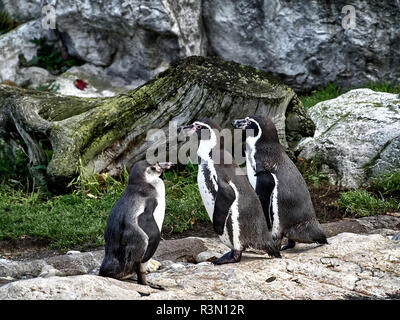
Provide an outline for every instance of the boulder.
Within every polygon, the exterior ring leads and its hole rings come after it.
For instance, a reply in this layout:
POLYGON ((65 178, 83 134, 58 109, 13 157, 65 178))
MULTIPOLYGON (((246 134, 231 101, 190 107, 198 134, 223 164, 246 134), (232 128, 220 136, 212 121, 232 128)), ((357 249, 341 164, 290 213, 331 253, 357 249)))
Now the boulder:
POLYGON ((400 42, 395 40, 400 38, 400 30, 396 27, 400 17, 399 3, 395 1, 359 1, 353 4, 354 14, 354 25, 343 27, 349 16, 349 12, 346 8, 350 3, 344 0, 331 2, 323 1, 313 1, 299 2, 275 0, 269 1, 255 0, 251 1, 243 0, 226 2, 222 1, 203 0, 203 17, 209 44, 209 51, 226 60, 231 60, 273 73, 297 91, 305 91, 335 81, 345 88, 371 81, 397 81, 400 76, 400 42))
MULTIPOLYGON (((400 243, 378 234, 361 235, 350 233, 342 233, 328 239, 329 244, 321 246, 313 244, 299 244, 294 248, 283 252, 281 259, 271 258, 259 252, 246 251, 240 263, 216 266, 207 261, 196 264, 184 262, 172 262, 161 264, 162 268, 147 275, 149 281, 163 286, 165 290, 161 291, 138 285, 134 282, 120 281, 88 274, 61 277, 51 268, 47 267, 45 276, 11 282, 0 287, 0 300, 39 299, 154 299, 160 300, 209 299, 356 299, 387 299, 400 295, 400 243)), ((190 238, 190 241, 203 241, 204 250, 220 255, 230 249, 222 245, 218 238, 190 238)), ((182 244, 189 239, 181 239, 182 244)))
MULTIPOLYGON (((296 90, 306 91, 334 81, 344 87, 352 86, 372 81, 397 81, 400 76, 399 66, 400 60, 399 30, 397 26, 400 16, 399 3, 395 1, 359 1, 353 5, 355 17, 354 25, 347 28, 344 24, 349 14, 345 7, 349 5, 347 1, 294 3, 290 1, 271 0, 267 2, 259 0, 240 0, 228 3, 209 0, 106 0, 62 0, 2 0, 4 8, 9 15, 21 22, 36 20, 42 22, 42 6, 46 4, 55 7, 57 34, 71 55, 91 64, 105 68, 103 73, 115 77, 122 77, 127 85, 139 86, 180 58, 193 55, 213 55, 273 73, 296 90)), ((40 33, 31 33, 36 36, 40 33)))
POLYGON ((0 37, 0 83, 3 81, 10 81, 15 82, 18 78, 17 72, 19 71, 19 57, 22 53, 29 62, 36 54, 37 50, 36 45, 29 41, 36 37, 40 38, 42 31, 41 20, 35 20, 26 23, 11 31, 1 36, 0 37))
POLYGON ((58 94, 65 95, 90 98, 91 97, 109 97, 114 96, 124 91, 133 90, 132 86, 126 86, 124 80, 116 76, 112 77, 105 74, 104 68, 96 66, 92 64, 87 63, 81 66, 72 67, 56 78, 53 84, 58 94), (76 79, 80 79, 86 82, 89 85, 83 90, 79 89, 73 84, 76 79))
POLYGON ((398 95, 394 94, 373 91, 369 89, 356 89, 348 92, 336 98, 318 103, 307 111, 316 126, 314 137, 305 139, 297 146, 301 157, 308 160, 312 159, 322 165, 322 171, 328 175, 332 182, 345 187, 357 188, 367 183, 370 179, 388 171, 398 168, 400 161, 400 137, 399 133, 400 113, 400 100, 398 95))
POLYGON ((3 9, 14 19, 20 22, 25 22, 38 19, 42 14, 42 6, 43 0, 0 0, 0 10, 3 5, 3 9))
POLYGON ((148 1, 133 0, 92 1, 71 0, 63 1, 49 0, 48 4, 54 7, 57 13, 57 30, 70 55, 97 66, 105 67, 105 74, 118 77, 122 76, 127 83, 136 87, 144 83, 160 72, 166 69, 175 60, 190 55, 204 55, 206 39, 202 26, 201 11, 201 2, 195 0, 173 1, 152 0, 148 1))

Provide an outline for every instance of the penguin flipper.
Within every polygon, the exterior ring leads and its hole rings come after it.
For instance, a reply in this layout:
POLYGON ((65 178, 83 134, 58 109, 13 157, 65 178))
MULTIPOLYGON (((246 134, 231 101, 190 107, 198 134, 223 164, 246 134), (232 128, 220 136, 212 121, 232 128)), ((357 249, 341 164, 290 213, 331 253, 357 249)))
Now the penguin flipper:
POLYGON ((272 229, 273 222, 272 199, 272 194, 276 184, 274 179, 272 175, 269 171, 264 170, 256 173, 257 181, 255 190, 259 198, 261 203, 269 231, 272 229))
POLYGON ((145 207, 143 213, 139 215, 138 220, 138 224, 141 230, 147 235, 148 241, 146 250, 142 258, 141 262, 145 262, 149 260, 154 254, 158 246, 160 239, 160 230, 159 230, 153 214, 156 207, 158 203, 155 198, 148 198, 145 203, 145 207))
POLYGON ((218 181, 218 190, 216 195, 213 216, 213 227, 217 234, 222 235, 224 231, 225 222, 232 204, 235 200, 236 196, 234 191, 232 187, 226 182, 221 177, 218 181))

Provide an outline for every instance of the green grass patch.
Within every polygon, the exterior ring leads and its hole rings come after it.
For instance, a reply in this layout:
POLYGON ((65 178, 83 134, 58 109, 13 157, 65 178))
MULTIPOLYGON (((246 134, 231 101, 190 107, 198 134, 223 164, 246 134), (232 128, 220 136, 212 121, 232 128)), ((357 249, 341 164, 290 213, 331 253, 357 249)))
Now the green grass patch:
POLYGON ((306 109, 311 107, 320 102, 336 98, 340 95, 354 89, 361 88, 367 88, 379 92, 384 92, 396 94, 400 94, 400 85, 392 82, 370 82, 362 85, 349 88, 344 88, 340 87, 337 83, 329 83, 325 86, 317 89, 308 94, 300 95, 299 98, 306 109))
POLYGON ((389 195, 391 196, 400 195, 400 167, 399 169, 387 172, 372 180, 371 183, 371 187, 384 195, 389 195))
POLYGON ((58 75, 66 71, 73 66, 77 66, 82 64, 82 62, 74 58, 70 57, 64 57, 59 49, 58 49, 51 44, 49 44, 45 38, 41 38, 37 39, 36 38, 29 41, 33 43, 37 46, 37 54, 29 61, 22 55, 19 56, 19 63, 23 66, 28 67, 33 66, 37 66, 45 69, 53 74, 58 75))
MULTIPOLYGON (((16 189, 6 181, 0 184, 0 239, 20 239, 28 236, 42 239, 49 242, 51 248, 58 249, 76 248, 80 249, 105 245, 103 236, 107 219, 112 208, 124 190, 128 180, 126 169, 119 179, 115 179, 107 175, 90 172, 81 168, 81 173, 69 186, 74 189, 72 194, 51 197, 47 199, 32 187, 27 190, 20 186, 16 189)), ((163 227, 165 232, 182 232, 191 228, 196 220, 208 220, 208 216, 205 210, 198 190, 196 178, 197 172, 197 167, 191 165, 162 174, 166 187, 166 213, 163 227)))
POLYGON ((196 221, 209 221, 208 215, 205 209, 198 189, 197 180, 197 166, 189 164, 181 171, 173 170, 167 171, 163 173, 166 190, 166 214, 164 222, 164 227, 167 232, 182 232, 191 228, 196 221))
POLYGON ((64 248, 84 246, 85 247, 98 246, 104 244, 103 233, 108 215, 114 203, 118 198, 120 194, 115 192, 107 194, 100 198, 96 199, 91 199, 82 195, 72 194, 57 196, 47 200, 42 200, 39 194, 34 192, 26 193, 12 189, 3 183, 0 192, 0 239, 17 239, 29 236, 46 240, 50 242, 50 247, 60 249, 64 248))
POLYGON ((305 108, 307 109, 322 101, 333 99, 337 97, 341 94, 341 88, 335 83, 329 83, 324 87, 320 89, 314 90, 310 94, 306 95, 300 95, 299 98, 305 108))
POLYGON ((375 195, 365 190, 351 190, 340 194, 340 198, 336 202, 338 208, 343 209, 348 213, 360 217, 377 215, 395 211, 400 208, 400 203, 394 199, 391 198, 386 200, 380 199, 375 195))

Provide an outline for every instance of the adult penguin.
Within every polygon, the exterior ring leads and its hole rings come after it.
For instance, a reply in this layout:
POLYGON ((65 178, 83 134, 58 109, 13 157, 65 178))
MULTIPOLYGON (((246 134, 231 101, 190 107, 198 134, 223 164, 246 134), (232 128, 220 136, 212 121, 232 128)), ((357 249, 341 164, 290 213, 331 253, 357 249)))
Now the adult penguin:
POLYGON ((162 225, 165 212, 165 186, 160 176, 163 171, 170 168, 173 163, 157 163, 153 166, 145 160, 136 163, 131 170, 129 177, 128 185, 121 196, 114 205, 108 218, 104 235, 105 241, 105 256, 101 265, 99 275, 119 279, 125 279, 131 277, 135 272, 139 284, 148 285, 160 289, 161 287, 147 282, 145 273, 147 268, 147 263, 155 252, 159 244, 162 225))
POLYGON ((253 134, 248 135, 246 139, 246 163, 248 178, 260 199, 268 226, 276 243, 280 248, 283 237, 288 237, 288 243, 281 250, 293 248, 297 242, 326 244, 327 240, 321 226, 317 220, 309 192, 306 184, 301 174, 294 164, 287 155, 280 143, 275 125, 269 118, 261 116, 251 116, 244 119, 232 120, 233 128, 244 129, 252 129, 253 134))
POLYGON ((218 138, 221 129, 214 121, 207 119, 202 119, 180 129, 188 129, 187 134, 196 134, 200 140, 197 153, 199 158, 198 185, 202 199, 215 231, 226 246, 231 247, 231 251, 212 261, 215 264, 221 264, 239 262, 243 251, 249 247, 266 251, 270 256, 280 257, 279 249, 274 242, 267 228, 260 201, 251 186, 244 172, 234 162, 230 153, 224 150, 223 137, 218 138))

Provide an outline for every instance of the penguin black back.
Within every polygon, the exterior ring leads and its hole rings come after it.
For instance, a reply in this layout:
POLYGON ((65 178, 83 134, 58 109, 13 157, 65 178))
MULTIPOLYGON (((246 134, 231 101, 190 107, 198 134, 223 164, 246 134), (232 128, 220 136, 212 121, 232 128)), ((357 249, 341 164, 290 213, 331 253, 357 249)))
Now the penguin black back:
POLYGON ((254 130, 254 134, 246 138, 246 160, 248 177, 262 203, 265 216, 275 239, 276 237, 278 245, 284 235, 289 239, 289 247, 293 247, 296 241, 309 243, 314 242, 327 243, 326 236, 317 220, 309 192, 306 183, 297 168, 287 155, 279 140, 276 128, 271 119, 261 116, 252 116, 232 121, 232 125, 236 128, 254 130))
POLYGON ((159 177, 164 169, 168 169, 171 165, 170 163, 151 165, 145 160, 136 163, 131 170, 127 187, 112 209, 108 219, 104 235, 105 241, 105 256, 101 265, 99 275, 121 279, 129 277, 134 273, 138 273, 138 282, 142 284, 147 284, 145 276, 146 266, 148 261, 153 255, 160 241, 160 235, 165 209, 165 190, 163 181, 159 177))
POLYGON ((206 119, 196 121, 191 125, 183 127, 191 130, 187 133, 192 134, 196 133, 200 139, 198 150, 199 162, 198 183, 200 193, 214 229, 224 243, 233 250, 212 262, 218 264, 236 262, 240 261, 242 251, 249 247, 265 250, 271 255, 280 257, 279 251, 272 239, 266 225, 260 201, 240 168, 234 161, 232 156, 224 147, 223 137, 219 135, 221 129, 214 121, 206 119))

